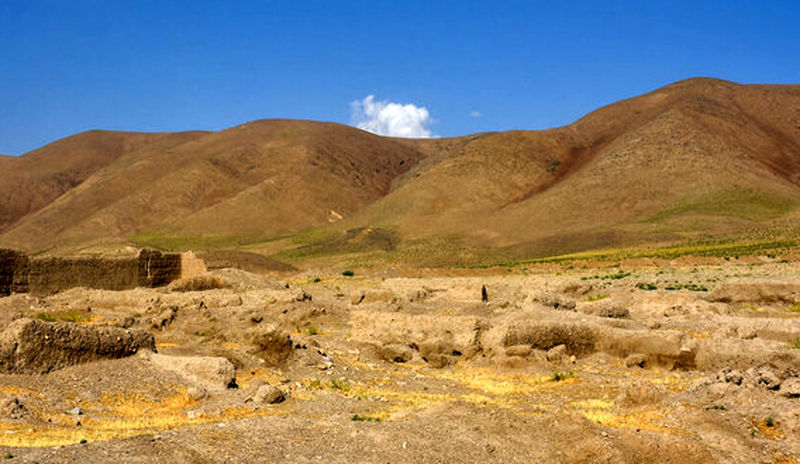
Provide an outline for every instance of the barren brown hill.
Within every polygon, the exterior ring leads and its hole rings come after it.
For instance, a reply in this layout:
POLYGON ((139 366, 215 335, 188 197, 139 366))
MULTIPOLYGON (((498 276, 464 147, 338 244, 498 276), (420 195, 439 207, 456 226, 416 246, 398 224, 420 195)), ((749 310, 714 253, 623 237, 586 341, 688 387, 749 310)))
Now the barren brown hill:
POLYGON ((6 224, 0 243, 35 250, 55 246, 77 246, 110 239, 171 248, 220 248, 263 242, 256 250, 269 253, 290 248, 289 258, 373 250, 412 249, 415 254, 428 256, 445 244, 454 247, 441 253, 467 253, 466 261, 497 257, 527 257, 604 247, 678 242, 688 239, 744 237, 762 230, 793 232, 800 222, 800 85, 744 85, 712 79, 690 79, 599 109, 572 124, 551 130, 487 133, 449 139, 406 140, 381 137, 338 124, 279 120, 254 122, 220 132, 183 134, 122 149, 100 149, 59 157, 63 140, 11 162, 20 164, 15 178, 35 179, 3 193, 6 224), (46 156, 60 159, 43 170, 33 164, 46 156), (19 194, 37 189, 36 202, 19 200, 19 194), (289 241, 283 238, 300 231, 304 233, 289 241), (59 183, 63 172, 77 172, 59 183), (40 188, 37 175, 49 179, 40 188))
POLYGON ((136 233, 147 232, 148 236, 265 237, 337 221, 387 193, 394 177, 418 161, 423 156, 411 147, 345 126, 315 122, 272 120, 253 122, 219 132, 160 136, 112 133, 89 133, 61 141, 22 157, 16 172, 5 172, 12 179, 22 179, 2 194, 9 223, 26 214, 1 236, 3 244, 37 251, 55 245, 77 246, 91 242, 124 239, 136 233), (24 192, 22 199, 12 192, 24 192))
POLYGON ((0 232, 4 231, 21 218, 44 207, 125 153, 136 151, 144 146, 156 147, 165 150, 172 146, 189 140, 202 134, 201 132, 192 132, 173 134, 141 134, 121 132, 97 131, 89 131, 57 141, 19 157, 0 157, 1 168, 0 175, 0 232))
POLYGON ((601 247, 739 233, 767 223, 796 222, 796 206, 800 200, 800 86, 743 85, 712 79, 694 79, 673 84, 648 94, 602 108, 568 126, 545 131, 510 131, 450 140, 407 142, 416 145, 436 145, 432 155, 398 181, 396 190, 364 210, 353 224, 394 229, 406 240, 440 237, 462 238, 466 245, 508 250, 513 255, 539 255, 601 247))

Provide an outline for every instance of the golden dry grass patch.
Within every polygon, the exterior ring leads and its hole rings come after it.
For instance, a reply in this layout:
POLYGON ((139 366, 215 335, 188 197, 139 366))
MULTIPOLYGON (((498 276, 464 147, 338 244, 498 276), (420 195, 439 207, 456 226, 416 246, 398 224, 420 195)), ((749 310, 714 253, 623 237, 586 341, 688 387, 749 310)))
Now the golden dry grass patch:
POLYGON ((175 347, 179 346, 179 344, 174 342, 157 342, 156 341, 155 346, 157 350, 162 349, 168 348, 175 347))
POLYGON ((575 411, 596 424, 609 427, 634 430, 644 430, 657 433, 678 434, 685 434, 684 431, 666 426, 661 423, 668 413, 660 409, 646 408, 641 408, 630 411, 620 411, 615 408, 614 402, 606 399, 595 398, 570 402, 565 412, 575 411))
POLYGON ((150 400, 143 395, 118 392, 104 394, 97 404, 106 407, 103 417, 80 416, 81 426, 76 427, 71 416, 62 415, 51 417, 52 422, 44 426, 31 426, 4 422, 0 422, 0 446, 11 447, 50 447, 80 443, 82 440, 91 441, 103 441, 129 437, 187 426, 215 422, 221 422, 261 416, 273 416, 291 414, 291 410, 284 408, 275 408, 229 407, 216 414, 193 412, 197 403, 188 396, 184 390, 160 400, 150 400))

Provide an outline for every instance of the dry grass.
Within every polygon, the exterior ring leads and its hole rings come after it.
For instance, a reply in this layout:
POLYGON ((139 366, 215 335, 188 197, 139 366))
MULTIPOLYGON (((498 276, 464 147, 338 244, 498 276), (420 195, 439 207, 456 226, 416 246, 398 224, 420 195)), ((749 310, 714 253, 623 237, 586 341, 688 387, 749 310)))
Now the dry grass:
POLYGON ((171 291, 178 292, 203 291, 218 289, 223 289, 232 288, 232 284, 226 280, 215 276, 203 275, 189 278, 181 279, 172 283, 169 287, 171 291))
POLYGON ((160 401, 149 400, 144 395, 118 392, 105 394, 97 404, 105 411, 101 417, 82 417, 82 427, 76 428, 68 416, 56 416, 48 426, 32 426, 0 421, 0 446, 11 447, 52 447, 79 443, 83 440, 90 441, 102 441, 122 438, 171 429, 188 425, 240 419, 250 417, 286 414, 290 411, 279 409, 227 408, 218 414, 191 414, 192 409, 197 405, 183 390, 160 401))

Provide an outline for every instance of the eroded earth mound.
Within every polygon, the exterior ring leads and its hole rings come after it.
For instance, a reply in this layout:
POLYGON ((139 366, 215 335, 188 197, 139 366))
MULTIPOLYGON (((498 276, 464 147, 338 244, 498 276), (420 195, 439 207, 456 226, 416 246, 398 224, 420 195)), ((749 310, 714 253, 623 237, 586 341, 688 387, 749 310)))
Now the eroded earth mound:
POLYGON ((719 261, 687 266, 686 260, 594 269, 576 266, 474 272, 460 276, 349 276, 302 273, 281 281, 240 270, 214 270, 195 282, 176 282, 176 288, 142 288, 120 291, 75 289, 42 298, 19 293, 0 299, 0 316, 7 327, 0 337, 3 364, 0 445, 21 462, 144 462, 161 461, 244 462, 258 460, 293 462, 587 462, 792 462, 800 453, 800 314, 791 290, 798 287, 798 265, 793 261, 765 258, 738 262, 719 261), (205 285, 218 279, 226 285, 205 285))

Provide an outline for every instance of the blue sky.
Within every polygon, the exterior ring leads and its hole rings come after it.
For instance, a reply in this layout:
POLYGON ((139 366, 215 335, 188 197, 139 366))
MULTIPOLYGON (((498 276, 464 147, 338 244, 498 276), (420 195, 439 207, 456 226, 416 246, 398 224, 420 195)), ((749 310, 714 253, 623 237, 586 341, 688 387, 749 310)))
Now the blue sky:
POLYGON ((481 131, 516 129, 542 129, 567 124, 595 108, 691 76, 710 76, 746 83, 800 83, 800 3, 796 1, 621 1, 573 2, 497 1, 328 1, 318 0, 226 2, 218 1, 66 1, 0 0, 0 153, 18 155, 67 135, 94 128, 147 131, 221 129, 260 118, 299 118, 351 123, 354 104, 372 95, 379 106, 371 114, 362 103, 354 106, 364 127, 381 110, 428 110, 422 125, 433 136, 455 136, 481 131), (415 105, 395 108, 387 101, 415 105))

